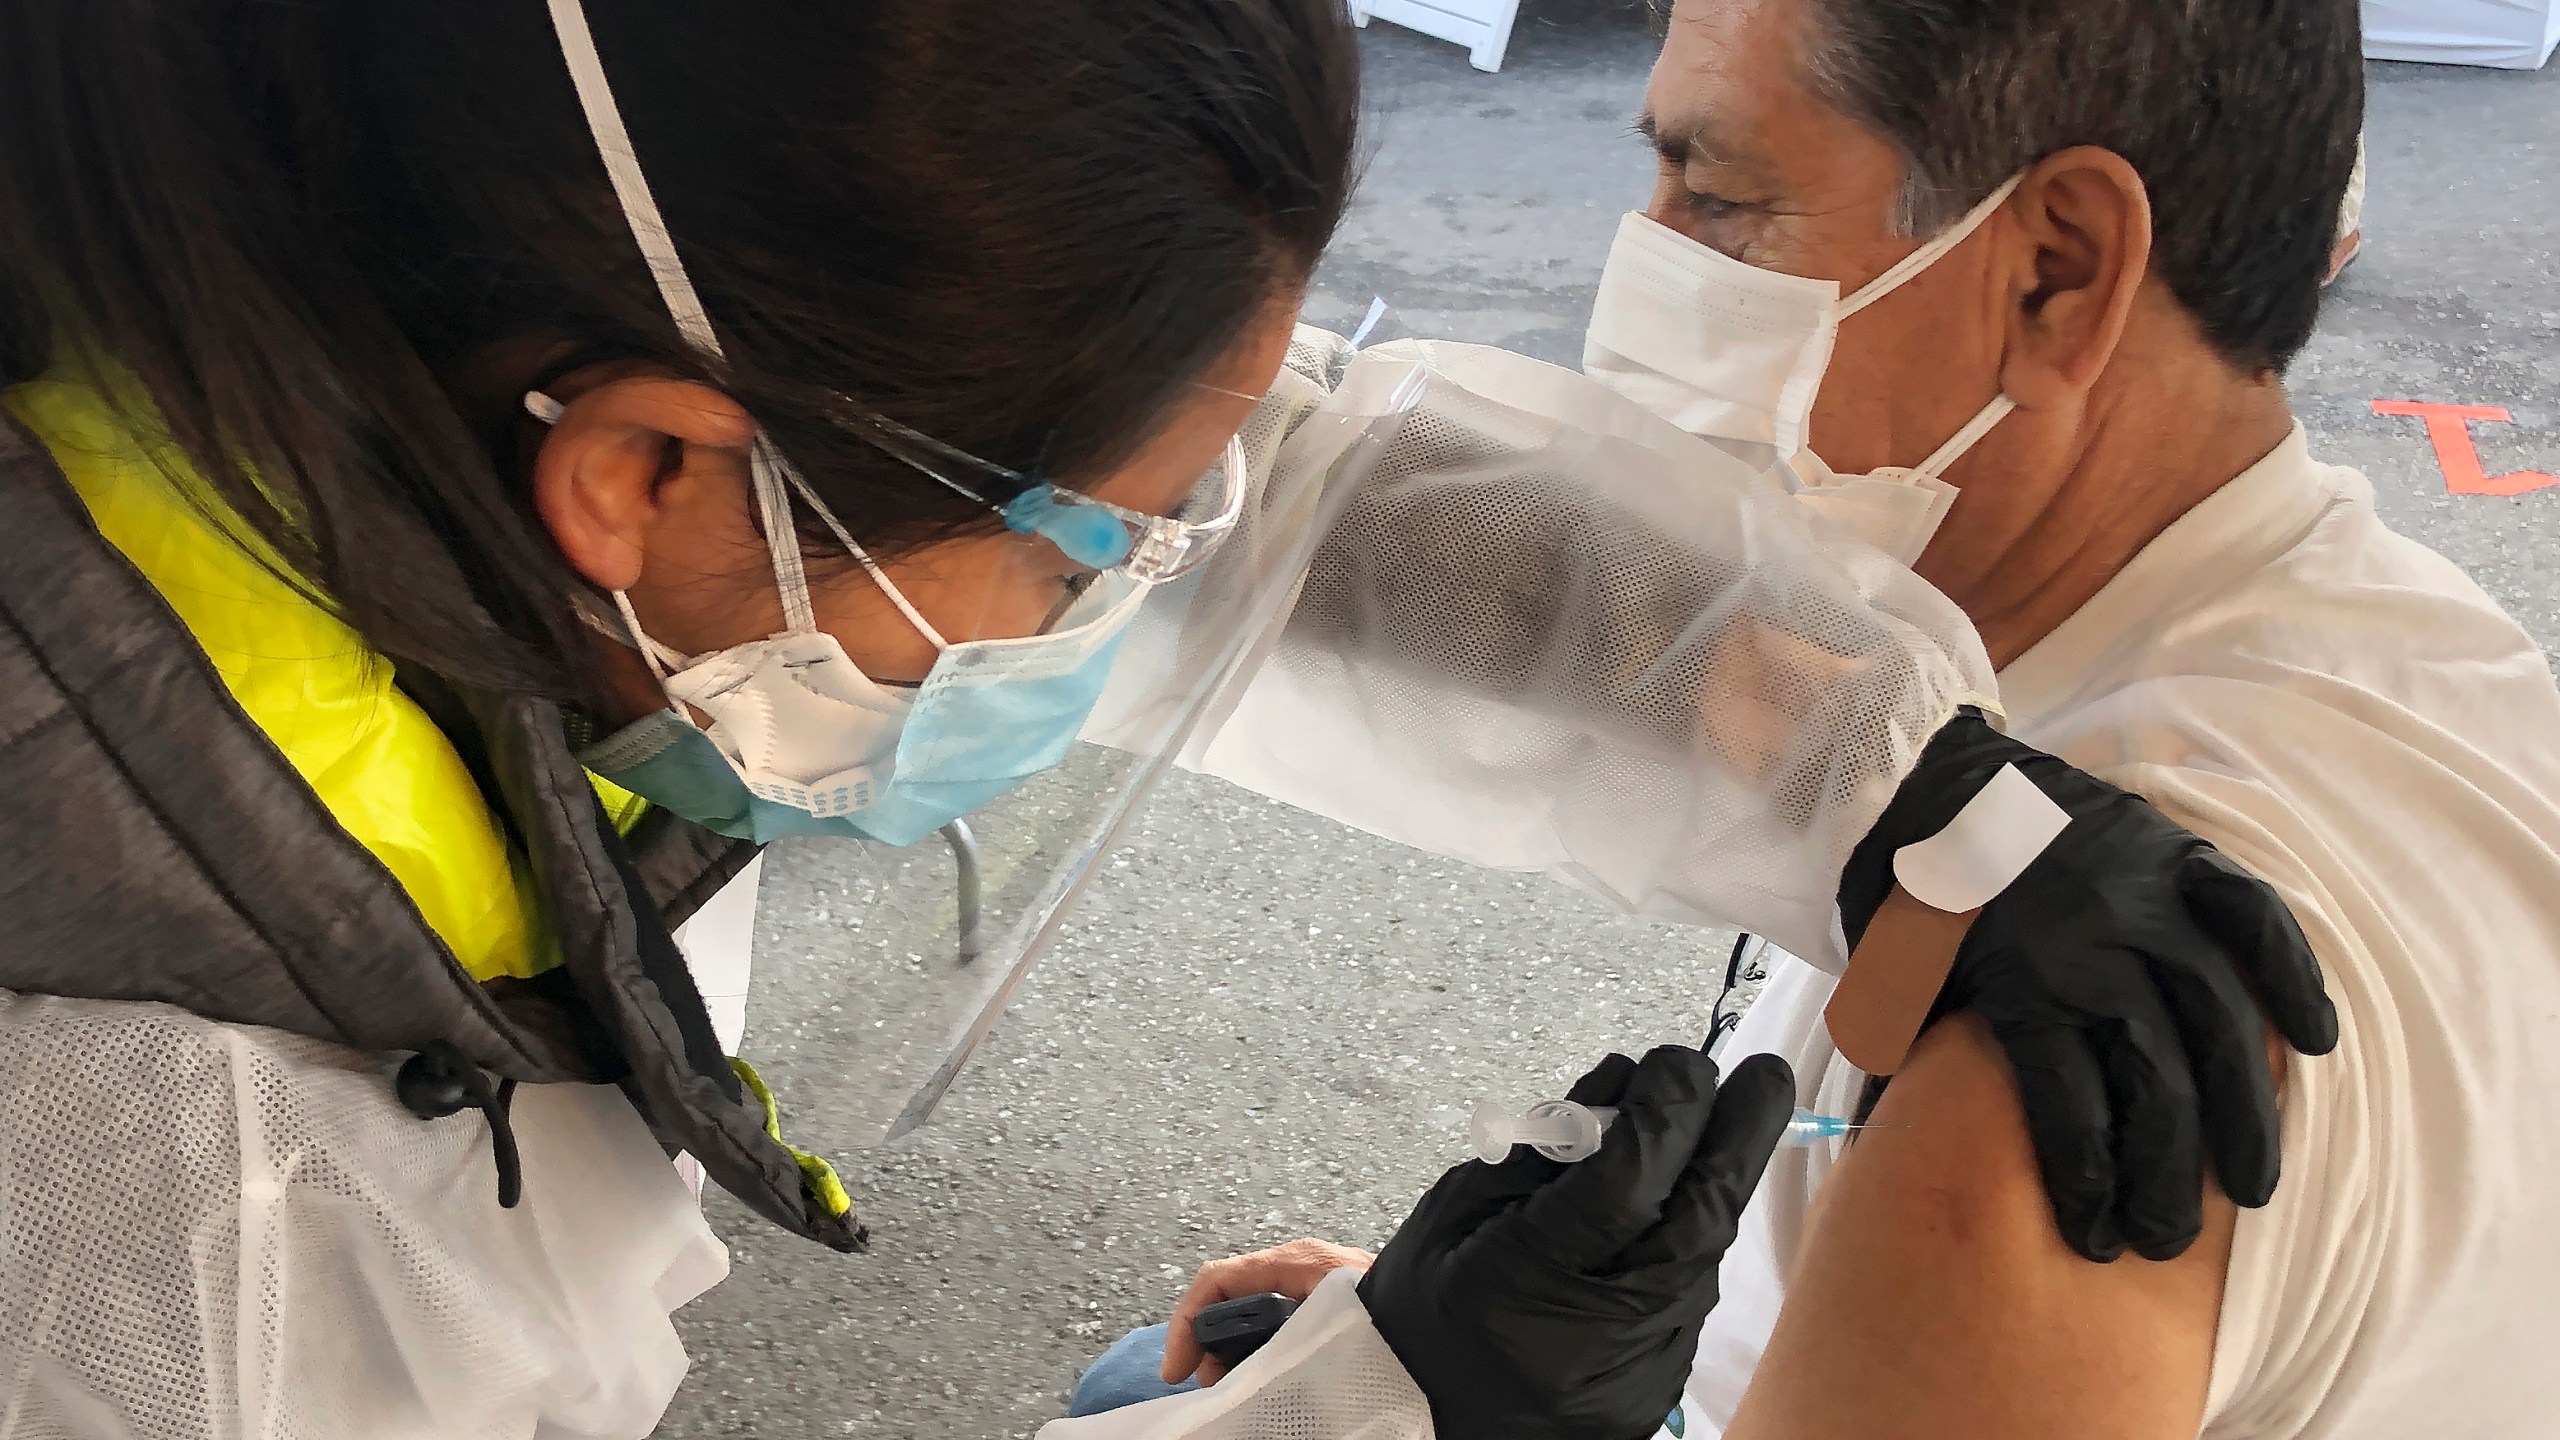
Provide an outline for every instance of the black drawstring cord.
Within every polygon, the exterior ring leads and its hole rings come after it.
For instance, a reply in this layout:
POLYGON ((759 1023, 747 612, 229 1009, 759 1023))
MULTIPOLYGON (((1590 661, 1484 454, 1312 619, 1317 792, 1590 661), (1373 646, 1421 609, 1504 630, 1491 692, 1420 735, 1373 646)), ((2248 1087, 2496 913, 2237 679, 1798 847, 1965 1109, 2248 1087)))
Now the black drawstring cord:
POLYGON ((395 1092, 406 1109, 423 1120, 441 1119, 467 1108, 482 1110, 491 1132, 500 1206, 511 1210, 520 1202, 522 1185, 520 1159, 510 1120, 510 1106, 517 1081, 503 1078, 493 1089, 488 1076, 447 1040, 431 1041, 401 1065, 395 1076, 395 1092))

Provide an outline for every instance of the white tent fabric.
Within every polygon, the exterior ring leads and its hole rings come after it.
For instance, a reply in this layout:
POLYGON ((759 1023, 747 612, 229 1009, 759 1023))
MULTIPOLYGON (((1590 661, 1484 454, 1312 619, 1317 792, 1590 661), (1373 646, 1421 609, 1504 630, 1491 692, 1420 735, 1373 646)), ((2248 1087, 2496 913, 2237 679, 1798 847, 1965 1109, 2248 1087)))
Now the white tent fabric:
POLYGON ((2364 51, 2368 58, 2528 70, 2540 68, 2560 45, 2560 0, 2362 0, 2364 51))

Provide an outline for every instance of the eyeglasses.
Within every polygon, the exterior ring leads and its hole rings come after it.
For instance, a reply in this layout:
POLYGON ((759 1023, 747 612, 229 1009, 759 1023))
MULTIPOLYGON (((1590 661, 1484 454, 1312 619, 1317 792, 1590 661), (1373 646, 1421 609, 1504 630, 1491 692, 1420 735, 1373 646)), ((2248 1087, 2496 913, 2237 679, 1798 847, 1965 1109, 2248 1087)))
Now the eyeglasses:
POLYGON ((1203 565, 1235 529, 1244 505, 1249 476, 1239 437, 1229 438, 1219 464, 1209 471, 1171 517, 1133 510, 976 457, 886 417, 865 415, 883 450, 957 493, 988 507, 1014 532, 1044 537, 1075 562, 1099 570, 1119 570, 1149 585, 1179 578, 1203 565), (961 467, 1018 486, 1019 494, 1001 504, 946 471, 961 467))

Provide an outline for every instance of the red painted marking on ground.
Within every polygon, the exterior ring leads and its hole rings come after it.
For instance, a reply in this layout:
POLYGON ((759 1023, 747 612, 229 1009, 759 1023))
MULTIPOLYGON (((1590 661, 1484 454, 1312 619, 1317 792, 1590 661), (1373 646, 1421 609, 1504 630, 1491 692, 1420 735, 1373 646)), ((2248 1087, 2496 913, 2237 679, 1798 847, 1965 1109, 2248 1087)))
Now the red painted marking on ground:
POLYGON ((2421 418, 2451 495, 2513 496, 2560 484, 2560 476, 2534 471, 2517 471, 2498 476, 2487 476, 2467 426, 2473 422, 2512 423, 2509 411, 2499 407, 2422 402, 2373 400, 2370 407, 2376 415, 2421 418))

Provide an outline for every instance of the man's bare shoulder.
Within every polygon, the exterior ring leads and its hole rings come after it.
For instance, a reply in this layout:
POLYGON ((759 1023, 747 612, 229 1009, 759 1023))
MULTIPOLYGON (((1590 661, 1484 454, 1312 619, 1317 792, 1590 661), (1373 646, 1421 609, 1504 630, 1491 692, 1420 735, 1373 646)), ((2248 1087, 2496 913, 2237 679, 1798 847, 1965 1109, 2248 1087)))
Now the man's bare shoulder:
POLYGON ((2061 1435, 2128 1440, 2188 1440, 2203 1419, 2220 1297, 2229 1262, 2235 1212, 2216 1187, 2208 1187, 2205 1234, 2177 1261, 2092 1264, 2069 1252, 2054 1228, 2007 1062, 1979 1020, 1959 1015, 1926 1035, 1876 1111, 1874 1129, 1833 1169, 1816 1200, 1777 1327, 1727 1440, 2034 1439, 2061 1435))

